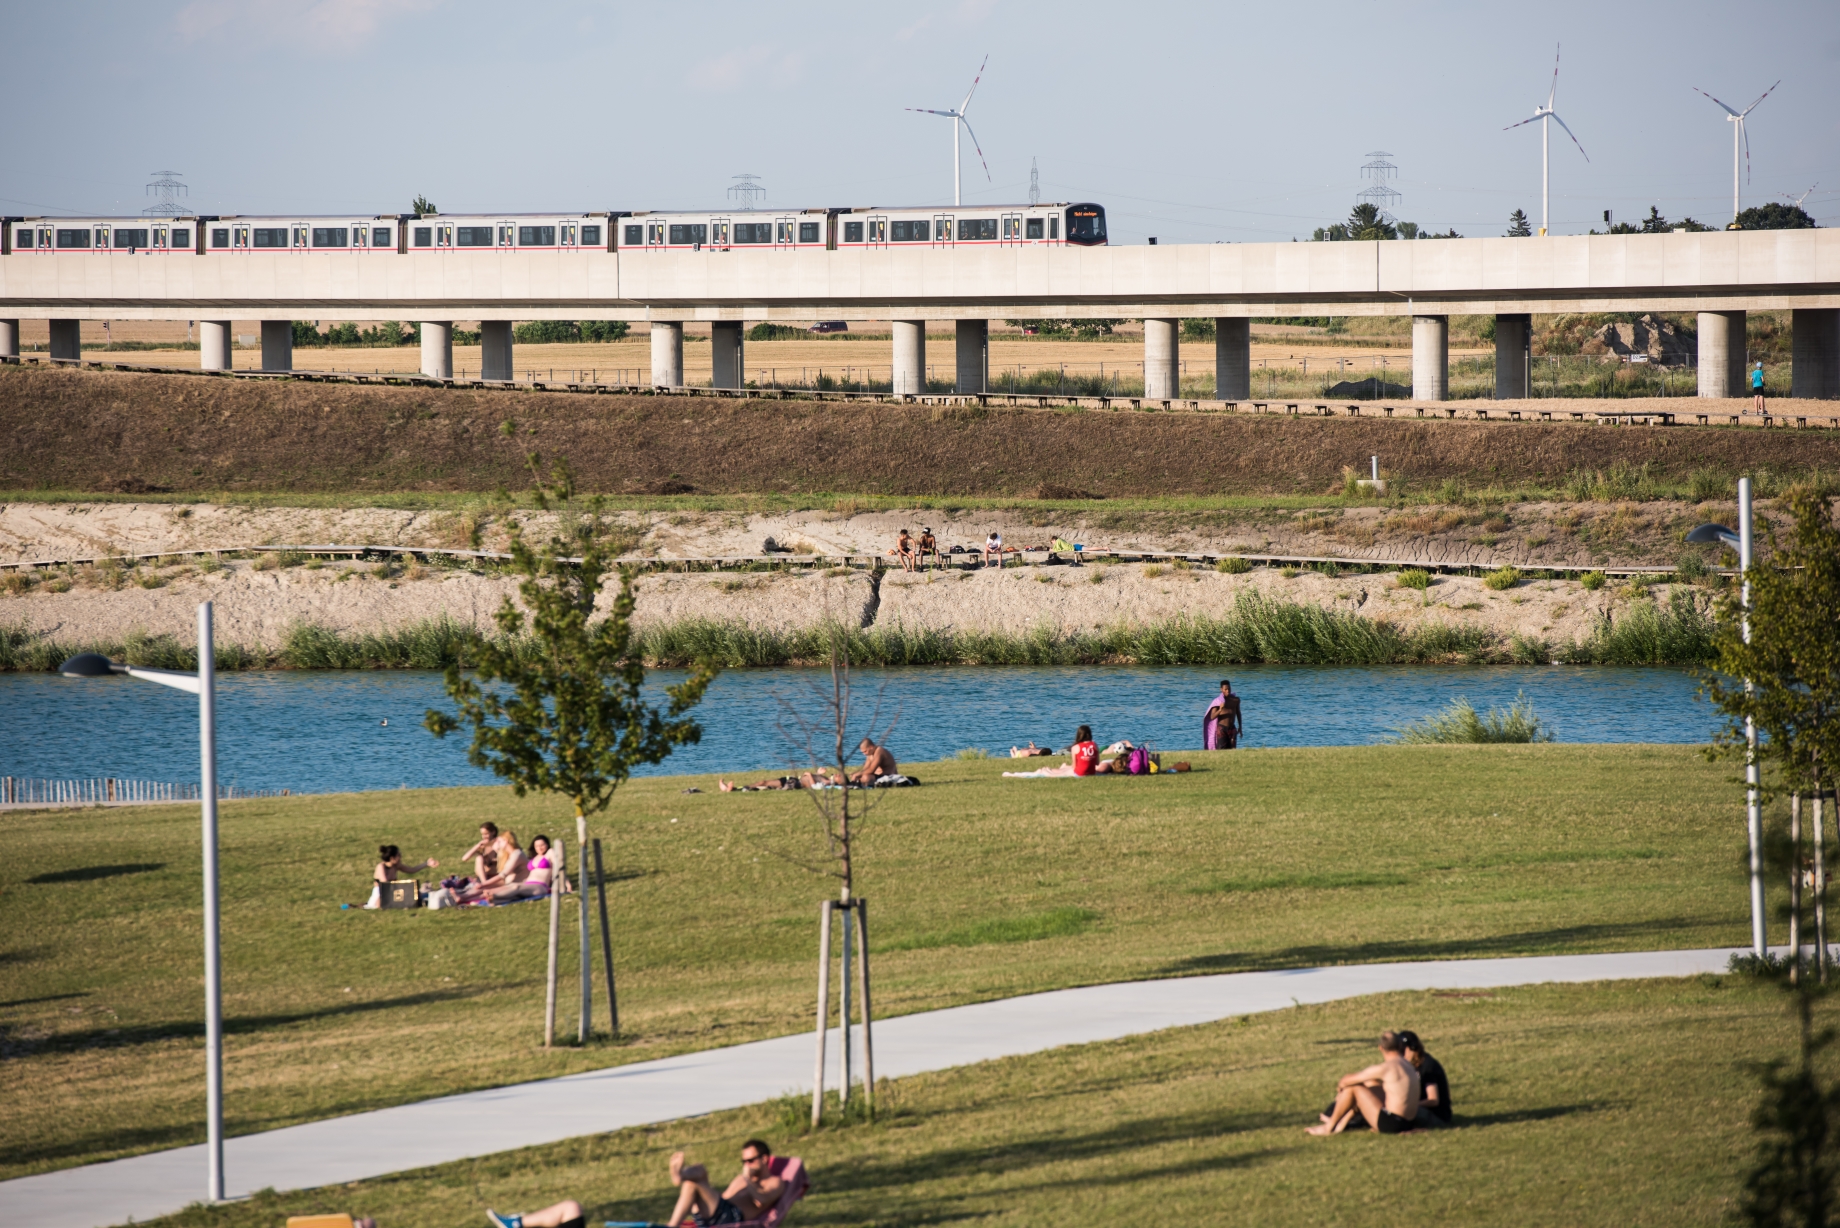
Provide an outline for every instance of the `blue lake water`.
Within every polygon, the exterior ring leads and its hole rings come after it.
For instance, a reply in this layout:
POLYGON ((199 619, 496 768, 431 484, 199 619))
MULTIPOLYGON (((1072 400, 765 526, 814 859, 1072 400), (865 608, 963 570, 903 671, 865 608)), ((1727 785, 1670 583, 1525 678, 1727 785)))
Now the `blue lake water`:
MULTIPOLYGON (((973 746, 999 753, 1028 740, 1065 749, 1077 724, 1090 723, 1101 744, 1125 737, 1173 750, 1199 746, 1201 717, 1222 676, 1230 676, 1244 703, 1245 747, 1355 745, 1386 741, 1396 727, 1442 709, 1460 695, 1480 709, 1509 705, 1523 692, 1562 742, 1706 742, 1720 722, 1683 670, 1589 667, 1320 668, 1255 666, 1227 670, 1180 667, 960 667, 857 671, 856 710, 866 719, 879 698, 883 722, 896 717, 891 746, 902 761, 924 762, 973 746)), ((438 672, 239 672, 219 676, 219 781, 247 788, 323 792, 491 783, 495 778, 466 763, 464 735, 437 741, 420 726, 426 708, 448 708, 438 672)), ((0 675, 0 775, 58 778, 110 776, 169 781, 196 779, 196 699, 183 693, 130 679, 73 680, 40 674, 0 675)), ((697 712, 705 737, 648 773, 741 772, 782 768, 802 762, 785 733, 787 705, 814 716, 820 709, 810 688, 829 677, 821 670, 775 669, 727 672, 714 684, 697 712)), ((682 676, 661 670, 651 677, 661 686, 682 676)))

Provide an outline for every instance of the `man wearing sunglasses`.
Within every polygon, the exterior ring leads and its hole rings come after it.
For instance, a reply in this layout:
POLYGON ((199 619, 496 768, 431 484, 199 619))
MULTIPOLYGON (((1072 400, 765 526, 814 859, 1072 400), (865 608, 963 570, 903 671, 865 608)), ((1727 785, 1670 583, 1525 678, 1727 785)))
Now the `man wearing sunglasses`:
POLYGON ((741 1170, 719 1196, 712 1187, 706 1167, 700 1164, 686 1166, 684 1152, 673 1154, 670 1163, 671 1179, 680 1191, 676 1206, 668 1222, 672 1225, 694 1224, 699 1228, 746 1223, 760 1218, 779 1201, 785 1182, 770 1172, 772 1153, 768 1144, 758 1139, 749 1139, 741 1148, 741 1170))

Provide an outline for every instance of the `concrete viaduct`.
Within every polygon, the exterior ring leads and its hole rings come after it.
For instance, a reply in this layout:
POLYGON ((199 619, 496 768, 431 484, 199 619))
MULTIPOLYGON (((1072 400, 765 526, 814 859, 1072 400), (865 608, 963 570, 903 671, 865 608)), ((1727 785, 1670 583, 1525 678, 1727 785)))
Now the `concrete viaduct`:
POLYGON ((0 257, 0 356, 17 355, 19 319, 49 319, 52 358, 79 359, 79 321, 86 319, 200 319, 204 368, 230 367, 230 319, 260 319, 264 370, 292 370, 292 319, 419 321, 424 374, 452 379, 452 321, 481 320, 484 379, 511 379, 513 320, 600 319, 650 322, 652 385, 682 386, 683 322, 711 322, 716 387, 742 386, 744 328, 758 321, 892 320, 894 392, 923 394, 928 324, 955 322, 957 391, 987 391, 989 319, 1125 317, 1145 320, 1145 398, 1178 398, 1180 319, 1216 319, 1217 397, 1249 398, 1251 318, 1311 315, 1399 315, 1412 317, 1414 400, 1445 399, 1449 315, 1494 314, 1497 399, 1527 396, 1532 313, 1668 311, 1698 313, 1699 396, 1743 396, 1747 311, 1793 312, 1793 396, 1840 398, 1840 229, 1808 230, 1325 243, 887 249, 844 251, 771 250, 375 253, 188 255, 17 253, 0 257))

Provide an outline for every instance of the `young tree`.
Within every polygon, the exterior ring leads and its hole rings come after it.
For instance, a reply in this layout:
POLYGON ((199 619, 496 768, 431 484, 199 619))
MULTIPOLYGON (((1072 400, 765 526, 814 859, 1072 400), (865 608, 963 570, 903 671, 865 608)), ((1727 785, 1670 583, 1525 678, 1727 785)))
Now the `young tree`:
POLYGON ((1532 237, 1532 231, 1530 224, 1523 210, 1517 208, 1511 214, 1509 220, 1509 226, 1505 237, 1532 237))
POLYGON ((1397 228, 1382 215, 1378 207, 1371 202, 1363 202, 1353 207, 1346 225, 1347 237, 1352 240, 1370 240, 1395 239, 1399 237, 1397 228))
POLYGON ((438 208, 418 193, 411 207, 415 217, 420 218, 426 216, 438 214, 438 208))
MULTIPOLYGON (((538 507, 562 512, 562 527, 541 545, 533 546, 515 520, 510 523, 510 569, 522 578, 518 592, 529 611, 530 644, 521 644, 527 617, 508 597, 495 617, 501 637, 477 641, 472 676, 451 664, 446 673, 446 691, 459 709, 459 719, 430 709, 423 724, 438 738, 470 725, 469 761, 508 780, 518 797, 534 790, 567 797, 575 812, 581 866, 586 867, 587 819, 605 809, 635 766, 660 763, 679 746, 699 742, 701 728, 685 714, 698 703, 717 671, 705 662, 684 683, 665 689, 671 701, 662 712, 641 695, 646 673, 632 646, 633 575, 621 567, 619 593, 605 617, 598 616, 597 603, 615 555, 610 524, 598 495, 581 508, 566 464, 558 465, 547 485, 541 478, 539 457, 529 455, 538 507)), ((557 972, 556 927, 559 891, 552 888, 545 1045, 553 1045, 557 972)), ((586 874, 579 900, 584 937, 588 926, 586 874)))

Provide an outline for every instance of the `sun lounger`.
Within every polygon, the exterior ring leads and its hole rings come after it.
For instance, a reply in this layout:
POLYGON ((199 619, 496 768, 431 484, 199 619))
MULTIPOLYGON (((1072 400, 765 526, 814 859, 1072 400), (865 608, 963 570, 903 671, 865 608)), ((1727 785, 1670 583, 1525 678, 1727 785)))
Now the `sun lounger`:
MULTIPOLYGON (((776 1228, 785 1218, 793 1206, 809 1192, 809 1180, 801 1158, 796 1156, 776 1157, 769 1161, 769 1172, 785 1181, 782 1193, 777 1203, 758 1219, 747 1221, 736 1228, 776 1228)), ((604 1228, 673 1228, 668 1225, 631 1221, 605 1221, 604 1228)))

